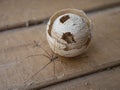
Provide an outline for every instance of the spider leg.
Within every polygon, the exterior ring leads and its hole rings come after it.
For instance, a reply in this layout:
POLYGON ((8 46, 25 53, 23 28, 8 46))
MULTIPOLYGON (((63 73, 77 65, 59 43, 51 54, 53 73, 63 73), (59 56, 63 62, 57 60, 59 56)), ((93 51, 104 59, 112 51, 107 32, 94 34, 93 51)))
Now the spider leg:
POLYGON ((25 80, 24 84, 25 83, 26 83, 32 78, 45 68, 51 63, 51 61, 49 62, 45 65, 39 70, 30 77, 29 79, 25 80))
POLYGON ((44 48, 40 46, 41 49, 50 57, 51 56, 49 52, 48 54, 48 51, 44 49, 44 48))
POLYGON ((66 71, 64 66, 62 62, 61 61, 62 68, 63 66, 63 71, 65 72, 66 71))
POLYGON ((44 54, 42 55, 50 60, 51 57, 44 54))
POLYGON ((53 59, 53 66, 54 78, 56 78, 55 66, 55 61, 53 59))
POLYGON ((60 59, 60 55, 58 59, 58 60, 55 61, 59 61, 63 68, 64 72, 66 71, 64 65, 62 64, 64 64, 62 60, 60 59))
POLYGON ((37 54, 33 55, 30 55, 24 58, 27 58, 37 56, 44 56, 44 54, 37 54))
POLYGON ((42 47, 42 46, 37 43, 38 42, 34 40, 34 44, 35 43, 37 47, 41 48, 49 57, 51 56, 50 53, 47 53, 49 52, 42 47))
POLYGON ((23 63, 26 59, 27 61, 27 58, 34 56, 44 56, 41 54, 37 54, 35 55, 31 55, 24 57, 16 58, 15 61, 16 59, 16 63, 23 63))
MULTIPOLYGON (((48 58, 50 61, 50 57, 44 54, 37 54, 33 55, 30 55, 23 58, 25 59, 36 56, 42 56, 48 58)), ((22 61, 16 62, 18 63, 22 63, 24 61, 20 60, 22 61)))

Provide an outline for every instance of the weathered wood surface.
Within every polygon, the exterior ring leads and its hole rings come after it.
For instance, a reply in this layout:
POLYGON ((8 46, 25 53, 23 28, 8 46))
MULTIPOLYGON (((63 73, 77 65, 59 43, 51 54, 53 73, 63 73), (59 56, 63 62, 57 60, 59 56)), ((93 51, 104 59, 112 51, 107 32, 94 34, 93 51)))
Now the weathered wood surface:
POLYGON ((68 80, 68 81, 53 85, 54 86, 50 86, 46 88, 40 90, 119 90, 120 88, 120 67, 116 67, 118 68, 113 68, 115 69, 105 71, 90 75, 80 78, 77 78, 72 80, 68 80))
POLYGON ((65 0, 17 0, 19 1, 13 0, 0 0, 0 30, 5 30, 11 28, 22 26, 24 26, 30 21, 32 21, 33 22, 37 20, 37 21, 45 19, 50 16, 56 11, 61 10, 59 9, 69 8, 73 8, 82 9, 87 11, 101 8, 113 5, 117 5, 119 4, 120 6, 120 0, 69 0, 71 1, 65 0))
POLYGON ((119 7, 91 14, 88 16, 94 21, 93 39, 90 47, 87 52, 83 55, 83 57, 79 56, 74 58, 69 59, 67 58, 58 58, 63 61, 62 64, 56 61, 56 79, 54 76, 53 63, 50 64, 43 70, 35 76, 30 81, 25 84, 23 82, 45 65, 45 64, 49 62, 50 61, 46 58, 42 56, 40 56, 25 58, 26 57, 30 55, 40 54, 44 54, 44 53, 40 48, 35 45, 34 40, 39 42, 43 48, 44 47, 46 50, 50 51, 50 49, 46 40, 45 33, 45 31, 46 25, 43 25, 31 27, 27 27, 22 29, 9 31, 0 33, 0 88, 1 90, 21 88, 22 90, 26 88, 34 88, 39 86, 43 86, 56 82, 64 80, 89 73, 108 67, 118 64, 120 64, 120 34, 119 36, 120 30, 119 31, 120 26, 120 22, 119 24, 120 18, 120 9, 119 7), (64 69, 63 67, 62 65, 64 65, 64 69))

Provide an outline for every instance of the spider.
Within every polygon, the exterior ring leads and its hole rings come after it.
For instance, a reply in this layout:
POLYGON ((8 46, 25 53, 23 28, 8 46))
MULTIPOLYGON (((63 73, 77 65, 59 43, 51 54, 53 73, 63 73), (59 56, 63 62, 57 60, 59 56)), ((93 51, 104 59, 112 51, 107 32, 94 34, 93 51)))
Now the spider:
MULTIPOLYGON (((39 47, 42 50, 44 51, 44 54, 35 54, 35 55, 31 55, 24 58, 34 57, 33 56, 43 56, 46 57, 50 61, 42 67, 41 69, 39 69, 38 71, 28 78, 28 79, 24 81, 24 84, 27 83, 29 80, 32 79, 34 76, 37 75, 39 72, 41 72, 43 69, 45 69, 50 63, 53 63, 54 77, 56 77, 56 75, 55 75, 55 61, 59 61, 64 69, 64 66, 62 65, 62 61, 61 61, 60 56, 54 53, 53 51, 51 51, 52 53, 50 53, 42 47, 37 41, 34 41, 34 47, 39 47)), ((65 69, 64 70, 65 70, 65 69)))

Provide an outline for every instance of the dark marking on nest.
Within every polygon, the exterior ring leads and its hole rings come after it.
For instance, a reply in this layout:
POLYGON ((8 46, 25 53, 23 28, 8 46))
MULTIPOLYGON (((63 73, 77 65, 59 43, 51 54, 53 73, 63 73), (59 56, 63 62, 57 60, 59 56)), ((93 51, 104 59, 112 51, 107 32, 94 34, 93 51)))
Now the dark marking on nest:
POLYGON ((72 43, 76 43, 75 39, 74 38, 73 34, 70 33, 72 32, 65 32, 67 33, 63 33, 62 38, 64 40, 69 44, 72 43))
POLYGON ((60 18, 60 22, 63 23, 69 19, 70 18, 69 15, 66 15, 60 18))

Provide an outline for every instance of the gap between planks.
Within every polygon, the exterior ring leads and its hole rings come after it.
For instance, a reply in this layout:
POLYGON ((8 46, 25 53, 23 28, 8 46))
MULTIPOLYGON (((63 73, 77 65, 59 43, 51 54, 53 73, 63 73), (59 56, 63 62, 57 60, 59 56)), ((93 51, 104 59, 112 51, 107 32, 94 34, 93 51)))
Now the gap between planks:
POLYGON ((71 80, 67 80, 66 82, 59 83, 54 85, 51 85, 51 86, 40 89, 37 90, 119 90, 120 88, 119 84, 120 82, 120 78, 119 80, 120 76, 120 66, 119 66, 109 69, 101 71, 97 73, 91 74, 92 75, 81 77, 83 78, 79 77, 71 80))
MULTIPOLYGON (((0 28, 0 32, 2 32, 15 29, 21 28, 34 26, 38 25, 45 24, 47 23, 50 17, 47 17, 47 18, 40 20, 30 20, 26 22, 18 23, 17 23, 13 25, 8 25, 0 28)), ((95 13, 101 11, 107 10, 113 8, 115 8, 116 6, 116 8, 120 6, 120 1, 119 3, 115 3, 103 6, 92 9, 85 10, 86 13, 89 14, 95 13)))
POLYGON ((117 62, 110 62, 109 65, 107 62, 107 65, 102 65, 101 68, 97 69, 94 70, 80 75, 75 75, 77 76, 73 77, 72 76, 66 79, 60 81, 54 82, 50 84, 46 85, 48 84, 38 87, 40 86, 36 86, 28 87, 25 89, 23 90, 38 90, 49 87, 50 86, 59 84, 63 82, 69 81, 70 80, 74 80, 74 79, 86 77, 86 76, 98 73, 103 72, 107 70, 110 70, 115 68, 120 67, 120 60, 117 60, 117 62), (110 64, 112 63, 112 65, 110 64), (33 88, 34 87, 36 88, 33 88))

